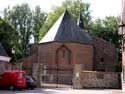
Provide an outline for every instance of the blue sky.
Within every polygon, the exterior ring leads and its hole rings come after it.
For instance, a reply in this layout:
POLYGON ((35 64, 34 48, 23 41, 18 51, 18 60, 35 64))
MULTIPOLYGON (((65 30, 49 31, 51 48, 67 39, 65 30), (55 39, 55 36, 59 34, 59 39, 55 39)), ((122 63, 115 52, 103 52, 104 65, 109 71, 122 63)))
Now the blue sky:
MULTIPOLYGON (((120 15, 121 11, 121 6, 122 0, 83 0, 83 2, 89 2, 91 6, 90 9, 92 12, 93 13, 91 13, 94 18, 94 19, 99 18, 105 18, 103 17, 111 15, 114 16, 120 15)), ((64 0, 0 0, 0 11, 1 11, 8 6, 12 6, 11 7, 17 4, 27 3, 29 4, 31 8, 33 8, 37 5, 39 5, 43 11, 47 12, 51 11, 52 6, 57 5, 55 6, 60 6, 61 4, 64 0)))

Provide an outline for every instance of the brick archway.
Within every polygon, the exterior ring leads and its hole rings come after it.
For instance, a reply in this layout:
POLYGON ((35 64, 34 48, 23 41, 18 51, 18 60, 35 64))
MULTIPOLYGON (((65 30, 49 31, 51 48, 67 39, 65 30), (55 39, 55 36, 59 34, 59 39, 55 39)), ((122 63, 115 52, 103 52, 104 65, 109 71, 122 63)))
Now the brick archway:
POLYGON ((47 63, 44 65, 43 66, 42 71, 43 69, 42 80, 42 86, 44 87, 49 86, 47 87, 52 87, 56 85, 56 87, 65 87, 69 86, 68 87, 72 85, 73 71, 72 62, 71 64, 72 60, 71 61, 72 57, 72 54, 70 50, 69 48, 68 50, 68 47, 64 45, 60 46, 60 47, 56 49, 55 54, 55 62, 52 64, 54 64, 53 66, 49 65, 46 65, 49 63, 47 63))
POLYGON ((58 68, 61 69, 70 69, 71 67, 70 68, 71 62, 71 51, 64 45, 63 45, 57 49, 56 54, 56 63, 58 64, 58 68))
POLYGON ((63 45, 59 47, 56 52, 56 57, 57 71, 57 83, 60 84, 66 84, 71 85, 72 83, 73 72, 72 69, 71 57, 72 53, 71 52, 68 48, 67 46, 63 45))

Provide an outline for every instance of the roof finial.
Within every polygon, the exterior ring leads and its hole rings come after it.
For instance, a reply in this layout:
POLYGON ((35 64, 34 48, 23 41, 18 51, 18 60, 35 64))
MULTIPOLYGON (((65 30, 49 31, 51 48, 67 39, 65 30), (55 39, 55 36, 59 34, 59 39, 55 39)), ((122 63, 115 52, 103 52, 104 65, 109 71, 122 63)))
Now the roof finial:
POLYGON ((80 13, 77 24, 81 29, 84 29, 84 21, 83 16, 81 11, 80 13))

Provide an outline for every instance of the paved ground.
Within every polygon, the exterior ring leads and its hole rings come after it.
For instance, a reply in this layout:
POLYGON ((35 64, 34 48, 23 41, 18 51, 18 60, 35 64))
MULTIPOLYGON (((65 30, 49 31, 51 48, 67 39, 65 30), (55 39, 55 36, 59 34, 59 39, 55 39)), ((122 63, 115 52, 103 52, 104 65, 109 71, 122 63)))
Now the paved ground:
POLYGON ((122 87, 123 85, 123 90, 117 89, 72 89, 71 86, 62 86, 64 85, 58 86, 62 88, 56 88, 54 87, 59 87, 55 84, 53 87, 52 85, 50 89, 48 86, 48 84, 45 85, 46 88, 37 88, 33 90, 23 90, 19 91, 17 90, 13 91, 7 90, 0 90, 0 94, 29 94, 27 93, 32 94, 36 93, 39 94, 125 94, 125 83, 123 83, 122 87), (67 88, 64 88, 65 87, 67 88))
POLYGON ((108 90, 110 89, 104 90, 92 90, 88 89, 90 90, 85 89, 87 90, 82 90, 70 89, 66 88, 68 89, 64 88, 66 89, 61 88, 59 89, 60 88, 48 89, 37 88, 34 90, 28 90, 16 91, 4 90, 0 90, 0 94, 18 94, 16 93, 21 94, 29 94, 27 93, 32 94, 36 93, 39 94, 125 94, 125 91, 121 90, 108 90))

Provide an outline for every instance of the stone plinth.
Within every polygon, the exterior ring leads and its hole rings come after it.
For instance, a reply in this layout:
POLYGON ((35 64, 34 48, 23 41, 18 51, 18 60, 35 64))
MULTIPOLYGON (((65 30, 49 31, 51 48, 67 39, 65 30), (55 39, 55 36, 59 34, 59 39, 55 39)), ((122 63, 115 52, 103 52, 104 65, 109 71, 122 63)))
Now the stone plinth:
POLYGON ((121 88, 120 73, 114 72, 103 72, 89 71, 83 71, 80 75, 82 87, 85 88, 121 88))
POLYGON ((81 89, 82 87, 81 83, 80 80, 81 82, 80 75, 81 71, 82 73, 82 64, 74 64, 74 68, 73 72, 74 70, 73 77, 73 88, 77 89, 81 89))

